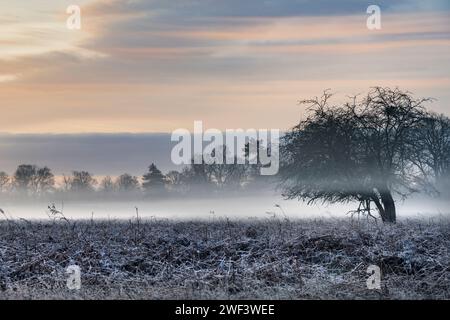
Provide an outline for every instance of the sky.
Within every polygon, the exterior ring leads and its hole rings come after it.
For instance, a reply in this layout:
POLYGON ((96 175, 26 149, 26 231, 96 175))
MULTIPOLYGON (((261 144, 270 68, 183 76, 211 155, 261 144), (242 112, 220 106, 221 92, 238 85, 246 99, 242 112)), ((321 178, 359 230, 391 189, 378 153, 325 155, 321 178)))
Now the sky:
POLYGON ((178 128, 192 129, 194 120, 201 120, 209 128, 275 128, 284 130, 295 125, 305 112, 296 101, 320 95, 323 90, 330 88, 339 102, 347 96, 367 92, 371 86, 397 86, 421 97, 433 97, 437 99, 429 108, 450 115, 450 2, 446 0, 399 0, 395 1, 379 0, 368 1, 354 0, 333 1, 317 0, 146 0, 67 0, 12 1, 0 0, 0 132, 33 134, 132 133, 170 132, 178 128), (366 27, 367 7, 373 3, 381 7, 381 30, 370 30, 366 27), (81 9, 81 30, 69 30, 66 26, 68 5, 78 5, 81 9))

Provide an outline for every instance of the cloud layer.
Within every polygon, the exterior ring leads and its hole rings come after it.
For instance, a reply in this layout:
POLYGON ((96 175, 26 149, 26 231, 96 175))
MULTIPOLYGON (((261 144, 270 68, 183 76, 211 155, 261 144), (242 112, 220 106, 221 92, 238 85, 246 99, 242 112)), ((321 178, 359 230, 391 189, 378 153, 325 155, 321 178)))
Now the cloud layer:
POLYGON ((3 26, 0 38, 0 104, 4 115, 0 119, 0 132, 130 132, 169 131, 179 127, 191 128, 193 120, 203 120, 209 127, 226 128, 244 127, 285 129, 295 124, 303 112, 296 104, 296 100, 320 94, 323 89, 332 88, 339 100, 350 94, 360 93, 375 85, 400 86, 422 96, 433 96, 439 100, 433 107, 436 111, 448 112, 450 99, 450 27, 448 20, 450 10, 448 1, 377 1, 382 10, 382 30, 370 32, 366 27, 366 2, 355 0, 337 1, 313 0, 250 1, 184 0, 165 1, 97 0, 78 1, 82 8, 82 31, 70 31, 65 28, 65 9, 71 2, 46 0, 38 4, 13 4, 1 9, 0 22, 3 26))

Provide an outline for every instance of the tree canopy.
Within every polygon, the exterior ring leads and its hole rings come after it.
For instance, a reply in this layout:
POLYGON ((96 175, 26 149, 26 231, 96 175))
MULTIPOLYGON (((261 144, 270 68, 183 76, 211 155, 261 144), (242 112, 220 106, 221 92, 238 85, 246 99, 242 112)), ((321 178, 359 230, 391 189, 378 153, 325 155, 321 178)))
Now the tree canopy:
MULTIPOLYGON (((351 101, 339 106, 329 104, 332 95, 327 91, 321 98, 300 101, 308 106, 308 116, 283 137, 282 154, 281 186, 286 197, 292 199, 297 198, 312 203, 317 201, 330 202, 344 202, 355 201, 359 203, 357 211, 371 214, 372 206, 376 208, 384 222, 396 222, 396 210, 394 194, 406 198, 410 193, 420 191, 434 169, 421 153, 426 152, 422 146, 428 142, 424 125, 430 117, 423 105, 431 99, 415 99, 411 93, 395 89, 376 87, 363 98, 353 97, 351 101)), ((434 153, 430 149, 429 156, 434 153)))

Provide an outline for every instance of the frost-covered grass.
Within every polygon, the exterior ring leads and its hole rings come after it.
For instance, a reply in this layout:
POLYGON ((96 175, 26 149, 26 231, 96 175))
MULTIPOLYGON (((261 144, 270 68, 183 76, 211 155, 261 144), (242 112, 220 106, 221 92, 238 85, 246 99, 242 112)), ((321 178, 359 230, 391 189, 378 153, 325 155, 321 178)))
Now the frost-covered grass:
POLYGON ((182 222, 154 220, 106 221, 60 221, 56 222, 0 221, 0 299, 35 299, 39 298, 90 299, 282 299, 450 299, 450 223, 443 219, 432 221, 403 221, 390 226, 351 220, 302 220, 296 221, 274 218, 263 220, 231 221, 227 220, 182 222), (67 290, 65 268, 72 264, 80 265, 82 273, 82 288, 78 291, 67 290), (382 290, 368 290, 366 286, 367 267, 372 264, 380 266, 382 273, 382 290))

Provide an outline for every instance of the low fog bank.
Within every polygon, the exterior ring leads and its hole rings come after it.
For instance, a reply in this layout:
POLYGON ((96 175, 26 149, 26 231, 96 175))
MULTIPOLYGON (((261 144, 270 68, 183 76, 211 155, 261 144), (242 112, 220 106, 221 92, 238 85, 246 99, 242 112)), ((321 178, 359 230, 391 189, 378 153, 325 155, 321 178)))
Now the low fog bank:
MULTIPOLYGON (((137 213, 141 219, 171 219, 178 220, 201 219, 211 220, 223 218, 238 219, 246 219, 253 218, 264 219, 276 217, 293 219, 306 218, 342 218, 350 216, 349 211, 356 209, 357 205, 353 203, 343 204, 317 204, 311 205, 295 200, 285 200, 281 196, 272 194, 238 196, 234 195, 209 197, 203 196, 179 198, 156 199, 118 200, 78 201, 72 200, 58 201, 38 200, 28 201, 2 202, 0 207, 4 212, 1 218, 34 220, 39 219, 58 219, 60 215, 52 215, 48 207, 54 204, 56 210, 62 212, 63 216, 69 219, 126 219, 135 218, 137 213)), ((422 218, 439 217, 450 218, 450 200, 424 197, 419 197, 397 202, 398 219, 407 218, 422 218)))
POLYGON ((172 144, 169 133, 148 133, 134 134, 130 133, 116 134, 8 134, 0 133, 0 170, 13 173, 19 163, 30 163, 51 168, 56 175, 68 174, 73 170, 82 169, 100 175, 119 175, 125 172, 135 175, 140 175, 147 168, 149 159, 158 164, 161 170, 166 171, 178 169, 170 159, 172 144))

